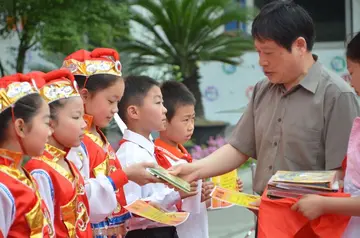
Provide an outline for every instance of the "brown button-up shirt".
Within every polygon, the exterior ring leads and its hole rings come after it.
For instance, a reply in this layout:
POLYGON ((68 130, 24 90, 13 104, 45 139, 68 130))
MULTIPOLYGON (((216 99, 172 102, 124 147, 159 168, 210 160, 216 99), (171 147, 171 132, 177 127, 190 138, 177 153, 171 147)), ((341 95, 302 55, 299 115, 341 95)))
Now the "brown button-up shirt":
POLYGON ((230 139, 229 143, 247 156, 257 159, 257 166, 254 183, 254 189, 259 195, 263 192, 271 176, 278 170, 288 170, 292 171, 303 170, 329 170, 339 168, 346 153, 349 136, 354 118, 358 116, 360 111, 357 99, 349 85, 341 78, 323 67, 320 63, 316 62, 311 68, 305 78, 295 87, 287 92, 282 84, 273 84, 267 79, 256 84, 252 97, 246 110, 239 121, 230 139))

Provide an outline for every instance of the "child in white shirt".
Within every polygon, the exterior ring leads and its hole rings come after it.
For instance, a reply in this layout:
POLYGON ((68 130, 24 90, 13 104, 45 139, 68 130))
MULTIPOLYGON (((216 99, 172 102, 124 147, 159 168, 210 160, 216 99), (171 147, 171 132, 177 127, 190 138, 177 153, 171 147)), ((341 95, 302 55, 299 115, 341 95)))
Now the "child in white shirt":
MULTIPOLYGON (((196 101, 192 93, 187 89, 185 85, 175 81, 168 81, 162 84, 161 89, 163 95, 164 105, 167 109, 166 117, 167 117, 166 129, 160 132, 160 138, 155 140, 155 144, 171 164, 172 166, 182 163, 190 163, 193 161, 188 151, 181 145, 190 140, 194 130, 195 110, 196 101)), ((190 213, 188 220, 177 227, 177 231, 180 238, 209 238, 208 229, 207 206, 206 201, 210 201, 209 195, 214 186, 213 186, 212 182, 203 182, 200 180, 198 182, 203 185, 202 187, 202 197, 200 193, 199 199, 188 199, 188 201, 183 201, 181 209, 190 213)))
MULTIPOLYGON (((132 76, 125 79, 125 91, 123 97, 119 103, 119 114, 128 127, 124 134, 121 145, 116 154, 122 166, 125 168, 135 163, 146 162, 155 162, 161 165, 166 162, 155 155, 157 152, 153 143, 149 138, 151 131, 163 131, 166 121, 166 109, 163 105, 163 101, 161 91, 158 83, 154 80, 145 76, 132 76)), ((182 192, 178 192, 161 183, 153 183, 142 186, 129 181, 124 187, 125 196, 128 204, 138 199, 144 200, 156 205, 167 211, 177 211, 176 205, 184 198, 195 195, 196 192, 186 194, 182 192)), ((164 238, 178 238, 176 228, 162 224, 140 217, 132 217, 128 222, 128 232, 125 238, 155 238, 159 237, 164 238)))

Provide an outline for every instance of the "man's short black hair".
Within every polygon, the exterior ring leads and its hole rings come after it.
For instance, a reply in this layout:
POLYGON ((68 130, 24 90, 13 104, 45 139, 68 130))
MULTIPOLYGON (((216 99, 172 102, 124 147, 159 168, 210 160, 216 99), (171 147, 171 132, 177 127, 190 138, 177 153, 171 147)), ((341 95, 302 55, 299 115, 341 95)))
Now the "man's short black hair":
POLYGON ((161 86, 158 82, 151 78, 147 76, 129 76, 124 79, 125 87, 124 94, 122 98, 118 104, 118 113, 121 119, 126 123, 127 119, 126 115, 127 113, 127 109, 130 105, 134 105, 141 106, 143 103, 144 99, 148 93, 150 89, 154 86, 161 86))
POLYGON ((167 109, 167 113, 166 116, 168 121, 171 121, 175 114, 176 110, 179 106, 195 105, 196 104, 196 100, 194 96, 188 88, 183 84, 179 82, 175 81, 165 81, 161 86, 161 91, 163 96, 164 104, 165 108, 167 109))
POLYGON ((304 8, 290 0, 276 0, 265 5, 260 12, 255 18, 252 25, 252 34, 253 38, 260 41, 267 40, 271 40, 291 52, 291 46, 298 37, 302 37, 306 40, 307 46, 307 50, 311 51, 313 47, 315 39, 315 32, 313 20, 309 14, 304 8))

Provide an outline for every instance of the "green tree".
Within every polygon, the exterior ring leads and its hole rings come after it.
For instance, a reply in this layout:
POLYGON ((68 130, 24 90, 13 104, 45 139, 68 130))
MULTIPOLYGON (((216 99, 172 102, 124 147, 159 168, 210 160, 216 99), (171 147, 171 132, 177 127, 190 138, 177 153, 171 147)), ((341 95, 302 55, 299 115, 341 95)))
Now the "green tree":
MULTIPOLYGON (((0 37, 4 38, 9 37, 16 37, 19 42, 18 46, 13 49, 14 55, 16 55, 14 65, 16 72, 23 72, 24 68, 26 52, 34 47, 38 47, 45 51, 65 54, 65 55, 81 48, 91 49, 95 47, 113 47, 117 41, 128 34, 128 21, 129 15, 126 1, 122 0, 16 0, 6 0, 0 10, 0 18, 6 23, 0 31, 0 37)), ((4 72, 3 67, 0 67, 0 71, 4 72)))
POLYGON ((245 34, 239 31, 230 33, 226 33, 221 29, 226 24, 233 21, 246 22, 253 18, 254 14, 254 9, 244 8, 230 0, 134 0, 131 5, 136 6, 132 11, 131 19, 141 27, 141 36, 134 37, 122 42, 120 48, 121 52, 126 52, 133 53, 129 67, 133 69, 141 67, 150 67, 155 66, 169 69, 173 79, 180 79, 193 93, 197 99, 197 103, 195 109, 197 117, 204 118, 204 111, 199 83, 200 76, 198 62, 215 61, 222 62, 236 66, 239 62, 238 58, 247 50, 253 47, 252 40, 245 34))

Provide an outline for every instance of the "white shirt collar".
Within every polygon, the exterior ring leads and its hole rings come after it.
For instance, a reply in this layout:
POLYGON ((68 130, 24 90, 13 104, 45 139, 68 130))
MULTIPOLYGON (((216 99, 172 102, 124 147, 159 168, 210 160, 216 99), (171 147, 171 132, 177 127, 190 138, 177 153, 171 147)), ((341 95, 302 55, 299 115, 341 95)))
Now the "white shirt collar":
POLYGON ((145 149, 152 155, 154 155, 154 143, 149 139, 148 139, 141 135, 128 129, 126 129, 123 136, 123 139, 130 141, 136 144, 145 149))

